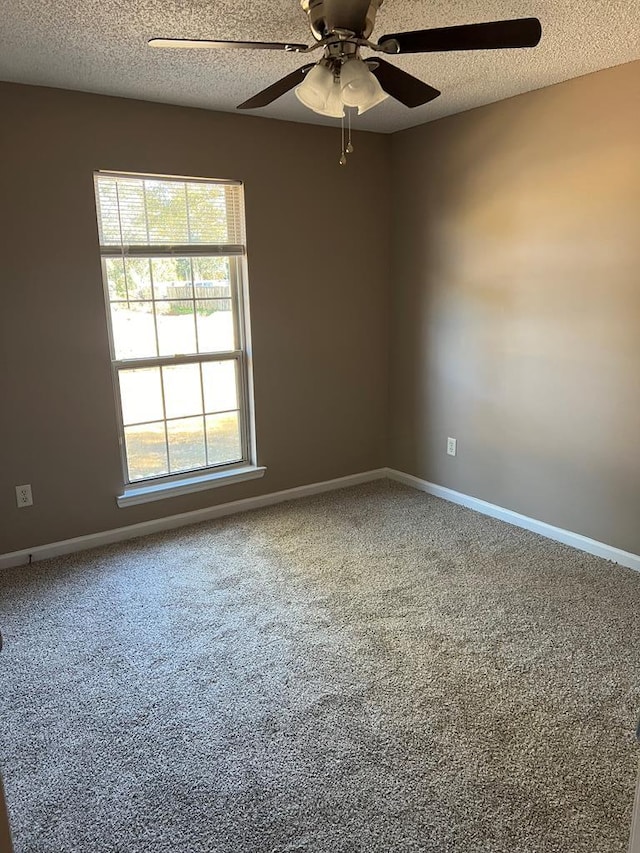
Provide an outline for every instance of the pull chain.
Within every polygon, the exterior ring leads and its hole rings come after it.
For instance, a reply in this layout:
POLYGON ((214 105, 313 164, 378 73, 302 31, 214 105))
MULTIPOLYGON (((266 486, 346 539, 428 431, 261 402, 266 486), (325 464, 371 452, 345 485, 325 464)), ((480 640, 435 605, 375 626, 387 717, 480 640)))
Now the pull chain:
POLYGON ((341 118, 341 153, 339 163, 342 166, 346 165, 347 160, 345 146, 345 140, 344 117, 344 109, 341 118))
POLYGON ((348 114, 348 143, 345 150, 347 154, 352 154, 354 150, 351 139, 351 112, 349 109, 348 114))

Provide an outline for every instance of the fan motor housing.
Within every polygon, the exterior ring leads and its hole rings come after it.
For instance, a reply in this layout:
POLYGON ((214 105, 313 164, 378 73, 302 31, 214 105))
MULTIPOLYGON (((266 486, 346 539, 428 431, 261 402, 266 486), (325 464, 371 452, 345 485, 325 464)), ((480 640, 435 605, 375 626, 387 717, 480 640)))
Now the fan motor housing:
POLYGON ((382 4, 383 0, 300 0, 302 8, 308 16, 311 29, 315 38, 319 41, 338 31, 353 33, 357 37, 368 38, 373 30, 377 11, 382 4))

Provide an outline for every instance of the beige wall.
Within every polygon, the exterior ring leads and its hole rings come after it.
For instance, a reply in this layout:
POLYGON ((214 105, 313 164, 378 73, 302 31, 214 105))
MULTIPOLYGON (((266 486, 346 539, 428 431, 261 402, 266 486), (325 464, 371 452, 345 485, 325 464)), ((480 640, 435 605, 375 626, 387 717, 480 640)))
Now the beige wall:
POLYGON ((636 553, 640 553, 640 63, 632 63, 394 135, 391 174, 395 189, 393 245, 390 422, 390 465, 413 474, 636 553), (446 436, 458 437, 458 457, 446 456, 446 436))
POLYGON ((0 164, 2 199, 16 200, 2 224, 2 270, 0 276, 0 553, 389 464, 400 469, 637 553, 640 543, 640 63, 633 63, 387 137, 359 133, 356 153, 345 170, 337 167, 338 130, 55 90, 0 84, 0 164), (243 179, 246 191, 259 457, 269 470, 264 480, 125 509, 114 505, 121 480, 90 175, 97 168, 243 179), (33 485, 35 507, 17 511, 12 487, 25 481, 33 485), (457 459, 444 454, 448 434, 460 441, 457 459), (389 326, 391 377, 386 382, 389 326))
POLYGON ((0 280, 0 553, 378 467, 385 463, 387 384, 387 321, 389 246, 388 189, 389 137, 355 133, 356 152, 345 169, 338 167, 340 130, 41 88, 0 84, 0 182, 3 204, 0 280), (99 261, 92 182, 95 169, 236 178, 245 182, 259 461, 269 469, 263 480, 124 509, 116 508, 115 497, 122 485, 99 261), (32 483, 35 506, 17 510, 14 485, 32 483))

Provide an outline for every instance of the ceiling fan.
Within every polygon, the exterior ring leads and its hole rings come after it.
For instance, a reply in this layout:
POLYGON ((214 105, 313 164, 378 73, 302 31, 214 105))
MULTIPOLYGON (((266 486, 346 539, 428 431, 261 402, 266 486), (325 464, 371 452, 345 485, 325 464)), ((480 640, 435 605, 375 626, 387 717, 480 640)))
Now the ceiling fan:
POLYGON ((151 38, 148 43, 151 47, 192 49, 205 48, 279 50, 304 54, 323 48, 323 57, 317 62, 304 65, 239 105, 237 109, 248 110, 266 106, 295 87, 298 98, 305 106, 322 115, 343 117, 345 107, 357 108, 361 114, 390 96, 411 109, 426 104, 441 95, 439 91, 378 56, 362 59, 360 55, 362 47, 386 55, 533 47, 539 43, 542 33, 540 21, 536 17, 386 34, 373 43, 369 38, 374 28, 376 14, 384 0, 299 0, 308 18, 315 44, 310 45, 286 42, 265 42, 172 38, 151 38))

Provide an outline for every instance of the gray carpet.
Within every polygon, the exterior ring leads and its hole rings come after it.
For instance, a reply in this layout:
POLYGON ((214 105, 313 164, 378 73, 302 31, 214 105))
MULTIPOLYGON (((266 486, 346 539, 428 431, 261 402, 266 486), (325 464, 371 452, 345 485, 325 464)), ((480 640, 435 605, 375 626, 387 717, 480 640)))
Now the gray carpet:
POLYGON ((638 755, 632 736, 640 697, 640 575, 415 491, 384 481, 0 573, 0 620, 7 644, 0 660, 2 766, 18 853, 137 853, 209 853, 389 853, 625 853, 638 755))

